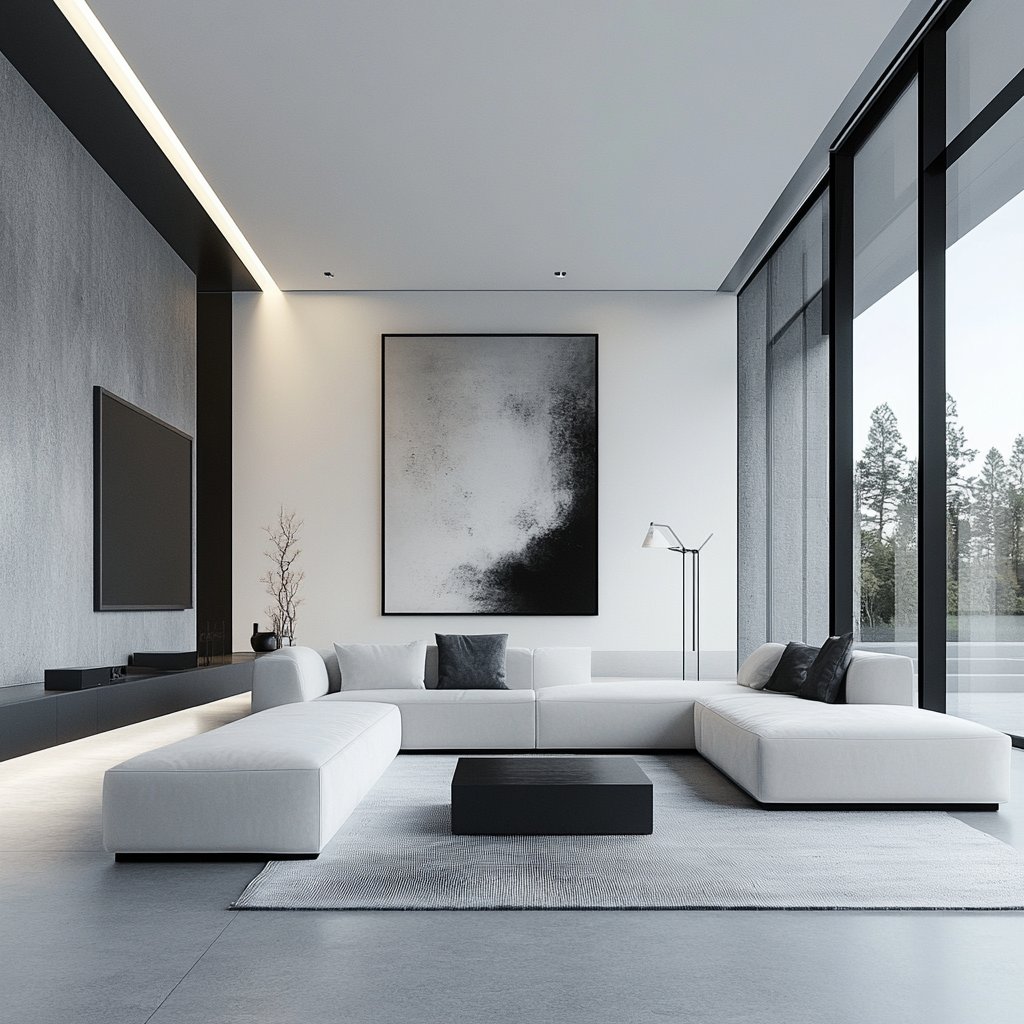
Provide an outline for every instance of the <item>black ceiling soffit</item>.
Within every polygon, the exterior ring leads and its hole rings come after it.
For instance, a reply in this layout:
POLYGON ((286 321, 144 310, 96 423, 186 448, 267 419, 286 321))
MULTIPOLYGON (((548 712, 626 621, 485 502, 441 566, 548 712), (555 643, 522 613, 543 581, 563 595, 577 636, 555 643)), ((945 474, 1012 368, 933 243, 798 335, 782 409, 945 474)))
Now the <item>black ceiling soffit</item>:
POLYGON ((0 50, 40 97, 196 275, 198 291, 259 291, 259 286, 200 203, 52 0, 6 0, 0 21, 0 50))

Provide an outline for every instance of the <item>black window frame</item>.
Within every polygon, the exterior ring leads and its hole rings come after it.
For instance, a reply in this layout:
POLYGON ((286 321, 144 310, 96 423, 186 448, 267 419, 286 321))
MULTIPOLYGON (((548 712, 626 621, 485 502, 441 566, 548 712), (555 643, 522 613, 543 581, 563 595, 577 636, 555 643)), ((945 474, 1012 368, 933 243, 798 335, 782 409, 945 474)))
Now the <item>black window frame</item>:
POLYGON ((945 340, 946 169, 1024 96, 1024 69, 1018 74, 947 144, 946 139, 946 31, 970 5, 971 0, 954 0, 939 11, 929 27, 915 40, 830 149, 829 172, 830 271, 827 286, 827 323, 830 340, 830 467, 830 631, 837 635, 851 630, 855 617, 853 548, 854 524, 853 377, 853 159, 856 152, 916 76, 918 83, 918 247, 919 313, 918 654, 919 706, 939 712, 946 712, 946 559, 945 340))

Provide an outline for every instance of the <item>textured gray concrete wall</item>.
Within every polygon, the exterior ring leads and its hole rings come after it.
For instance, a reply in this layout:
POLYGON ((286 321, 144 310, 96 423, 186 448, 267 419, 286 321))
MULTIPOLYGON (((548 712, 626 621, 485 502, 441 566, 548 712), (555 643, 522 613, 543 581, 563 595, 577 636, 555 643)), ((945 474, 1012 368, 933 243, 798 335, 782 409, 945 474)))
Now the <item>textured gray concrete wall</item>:
POLYGON ((0 59, 0 686, 40 680, 46 667, 121 664, 134 650, 179 650, 195 648, 195 612, 93 612, 93 385, 102 386, 194 436, 195 430, 195 277, 4 58, 0 59))

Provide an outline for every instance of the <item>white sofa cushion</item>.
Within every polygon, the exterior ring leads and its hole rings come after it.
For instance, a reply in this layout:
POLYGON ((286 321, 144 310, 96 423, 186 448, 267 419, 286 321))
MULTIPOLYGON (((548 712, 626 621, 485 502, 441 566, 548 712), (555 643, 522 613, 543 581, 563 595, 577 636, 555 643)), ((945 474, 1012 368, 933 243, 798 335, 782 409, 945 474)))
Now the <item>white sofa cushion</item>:
POLYGON ((504 750, 533 749, 536 744, 535 691, 528 689, 510 690, 405 690, 340 691, 320 698, 315 704, 343 701, 384 701, 397 706, 402 712, 402 750, 504 750))
POLYGON ((759 801, 767 803, 962 804, 990 804, 1009 800, 1009 737, 972 722, 916 708, 890 705, 829 704, 783 695, 750 696, 701 698, 694 708, 696 746, 699 752, 759 801))
POLYGON ((541 647, 533 651, 533 672, 534 688, 538 690, 552 686, 586 684, 591 682, 591 649, 587 647, 541 647))
POLYGON ((340 690, 424 689, 426 641, 415 641, 407 644, 335 644, 334 648, 340 671, 340 690))
POLYGON ((785 644, 768 642, 761 645, 747 657, 738 670, 736 682, 740 685, 756 690, 762 690, 774 671, 785 649, 785 644))

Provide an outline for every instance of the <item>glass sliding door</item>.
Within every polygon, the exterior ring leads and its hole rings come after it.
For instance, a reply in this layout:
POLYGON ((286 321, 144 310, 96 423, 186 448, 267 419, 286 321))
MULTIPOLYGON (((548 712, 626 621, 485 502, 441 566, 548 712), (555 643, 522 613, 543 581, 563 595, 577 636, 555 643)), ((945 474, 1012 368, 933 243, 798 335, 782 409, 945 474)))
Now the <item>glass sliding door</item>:
POLYGON ((853 407, 854 479, 853 599, 855 640, 861 648, 898 652, 916 659, 918 634, 917 465, 918 437, 918 86, 914 79, 854 154, 853 167, 853 407))
MULTIPOLYGON (((1024 101, 1017 101, 984 133, 971 132, 970 146, 949 166, 946 179, 947 557, 947 711, 1017 735, 1024 735, 1024 370, 1024 309, 1020 297, 1024 279, 1024 101)), ((947 33, 947 129, 951 140, 1021 69, 1024 59, 1024 5, 996 0, 975 0, 947 33)))

